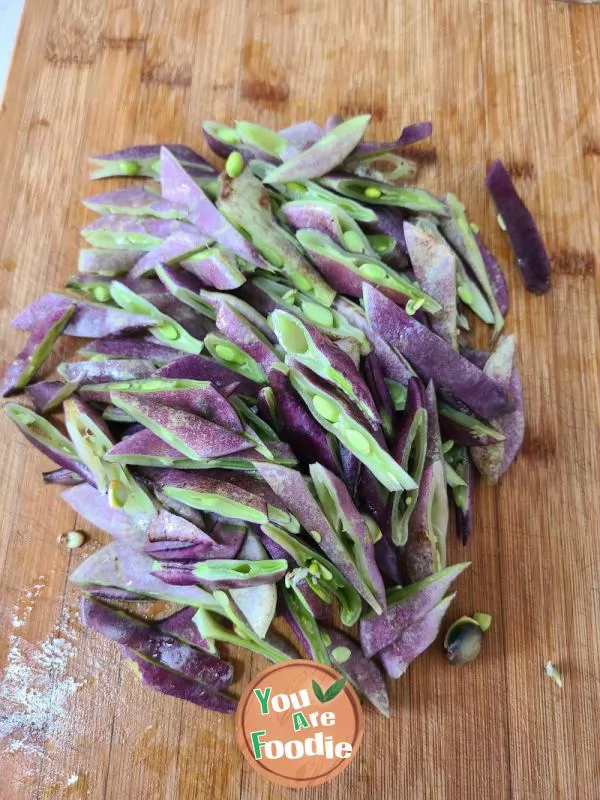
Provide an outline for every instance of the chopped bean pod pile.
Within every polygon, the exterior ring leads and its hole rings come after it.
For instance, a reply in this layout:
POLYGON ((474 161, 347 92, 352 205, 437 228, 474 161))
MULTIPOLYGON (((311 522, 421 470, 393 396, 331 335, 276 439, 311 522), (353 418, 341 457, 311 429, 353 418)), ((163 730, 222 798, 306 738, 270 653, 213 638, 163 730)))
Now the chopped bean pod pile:
MULTIPOLYGON (((437 637, 457 579, 469 563, 448 564, 448 529, 453 512, 460 543, 472 536, 474 481, 497 482, 518 454, 525 424, 513 335, 502 335, 509 298, 503 272, 454 193, 439 198, 415 185, 417 166, 409 149, 432 134, 429 122, 408 125, 395 142, 375 143, 366 138, 370 117, 349 118, 330 117, 323 128, 309 120, 276 132, 245 120, 232 125, 208 121, 201 128, 220 168, 182 144, 143 145, 93 157, 92 179, 129 177, 129 186, 86 197, 83 204, 98 216, 80 231, 85 243, 66 291, 51 291, 17 314, 11 325, 29 337, 0 382, 2 397, 26 392, 24 403, 8 401, 3 409, 28 440, 54 463, 43 482, 62 487, 62 497, 75 512, 110 535, 111 541, 81 562, 69 578, 81 589, 81 623, 118 643, 129 665, 143 684, 217 712, 233 713, 233 666, 223 658, 222 642, 277 662, 304 656, 334 667, 382 714, 390 715, 386 678, 397 679, 437 637), (77 338, 77 356, 58 365, 56 376, 38 377, 60 336, 77 338), (171 604, 168 615, 144 620, 127 607, 146 599, 171 604), (477 318, 489 326, 488 350, 474 349, 467 337, 477 318), (283 617, 292 635, 284 634, 274 618, 283 617)), ((549 261, 538 230, 500 161, 495 161, 485 182, 507 231, 527 288, 540 294, 550 287, 549 261)), ((477 622, 466 617, 445 641, 455 664, 475 658, 482 632, 477 622), (471 635, 467 656, 461 639, 471 635)))

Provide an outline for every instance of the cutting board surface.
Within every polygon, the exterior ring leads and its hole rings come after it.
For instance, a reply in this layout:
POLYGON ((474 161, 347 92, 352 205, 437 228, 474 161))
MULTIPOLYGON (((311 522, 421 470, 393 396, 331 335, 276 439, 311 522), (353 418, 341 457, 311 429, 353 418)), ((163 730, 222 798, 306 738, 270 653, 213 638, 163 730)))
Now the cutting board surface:
MULTIPOLYGON (((206 152, 200 133, 201 120, 249 119, 277 128, 301 119, 370 112, 377 138, 391 138, 407 123, 431 118, 435 136, 422 151, 422 184, 437 192, 456 191, 507 269, 512 297, 507 329, 518 336, 528 429, 521 456, 497 488, 477 488, 474 541, 463 551, 452 541, 451 560, 471 559, 473 567, 461 578, 451 616, 483 609, 494 616, 481 658, 466 669, 448 667, 437 645, 391 687, 391 720, 367 710, 364 746, 350 768, 331 785, 306 791, 310 798, 426 798, 434 800, 500 800, 504 798, 598 798, 600 789, 600 582, 597 275, 600 244, 600 7, 568 5, 547 1, 407 0, 177 0, 27 0, 11 75, 0 113, 0 360, 7 364, 24 341, 7 323, 17 310, 50 287, 59 288, 76 268, 79 229, 90 216, 77 201, 102 187, 88 183, 86 157, 135 143, 185 142, 206 152), (553 264, 553 290, 543 298, 525 293, 481 181, 492 158, 503 158, 544 234, 553 264), (565 682, 561 692, 543 673, 548 659, 559 667, 565 682)), ((103 539, 96 530, 83 550, 70 552, 56 542, 57 534, 83 525, 40 478, 48 463, 0 416, 0 798, 163 800, 297 797, 264 782, 246 766, 235 743, 233 722, 143 689, 121 662, 115 645, 78 628, 76 591, 66 582, 70 570, 103 539)), ((267 666, 257 657, 245 661, 246 676, 267 666)))

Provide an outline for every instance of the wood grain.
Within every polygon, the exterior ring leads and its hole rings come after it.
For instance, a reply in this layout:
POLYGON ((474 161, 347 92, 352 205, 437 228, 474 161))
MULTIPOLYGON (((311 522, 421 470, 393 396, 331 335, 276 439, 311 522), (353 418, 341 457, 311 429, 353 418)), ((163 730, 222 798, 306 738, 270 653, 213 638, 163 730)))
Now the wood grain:
MULTIPOLYGON (((597 798, 600 779, 598 700, 600 695, 599 346, 597 287, 600 246, 600 8, 534 0, 420 2, 308 0, 179 0, 178 4, 146 0, 27 0, 9 83, 0 114, 2 202, 0 206, 0 357, 5 364, 16 351, 22 338, 7 327, 13 313, 48 287, 59 287, 76 267, 77 230, 87 217, 77 200, 92 191, 87 179, 86 156, 136 142, 184 141, 205 151, 198 128, 203 119, 247 118, 277 127, 308 116, 321 121, 330 113, 372 112, 377 137, 393 136, 405 123, 431 117, 435 134, 423 158, 423 184, 437 191, 456 190, 503 263, 510 264, 510 252, 481 185, 489 160, 502 156, 543 231, 554 265, 553 291, 543 299, 525 293, 514 268, 508 267, 512 303, 507 327, 518 335, 528 424, 523 453, 497 489, 478 488, 475 537, 464 553, 453 542, 451 557, 472 559, 472 568, 461 580, 453 614, 485 609, 494 616, 482 658, 466 669, 450 669, 435 647, 392 687, 392 719, 385 720, 368 711, 364 745, 352 766, 331 785, 306 791, 306 797, 413 797, 446 800, 513 798, 597 798), (566 686, 560 692, 543 673, 548 658, 559 666, 566 686)), ((38 747, 9 750, 1 741, 0 796, 8 798, 85 798, 190 800, 194 798, 293 798, 296 793, 267 785, 245 765, 234 741, 233 722, 142 689, 121 664, 116 647, 78 629, 66 674, 84 683, 68 700, 64 716, 38 731, 38 747)), ((0 421, 0 462, 3 467, 0 526, 0 664, 18 646, 36 648, 75 622, 76 595, 66 576, 86 553, 67 554, 55 537, 79 523, 52 489, 41 486, 40 471, 48 466, 2 417, 0 421), (24 612, 27 591, 44 584, 22 627, 12 627, 14 611, 24 612)), ((243 686, 242 672, 267 666, 257 657, 240 664, 238 686, 243 686)), ((47 678, 57 699, 65 675, 47 678)))

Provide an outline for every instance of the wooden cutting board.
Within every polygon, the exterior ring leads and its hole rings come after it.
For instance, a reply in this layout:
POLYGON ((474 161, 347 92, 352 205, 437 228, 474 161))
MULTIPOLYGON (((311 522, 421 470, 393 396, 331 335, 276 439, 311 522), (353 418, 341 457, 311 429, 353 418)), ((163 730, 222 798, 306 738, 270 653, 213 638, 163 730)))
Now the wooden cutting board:
MULTIPOLYGON (((600 582, 597 275, 600 250, 600 8, 536 0, 475 1, 243 0, 27 0, 12 71, 0 115, 0 277, 0 356, 7 364, 24 341, 7 323, 19 308, 50 287, 59 288, 76 268, 78 230, 89 217, 78 200, 102 187, 89 184, 86 157, 134 143, 185 142, 206 152, 200 133, 201 120, 251 119, 277 128, 308 116, 322 122, 328 114, 371 112, 376 137, 393 137, 405 123, 432 118, 435 134, 422 153, 422 184, 438 192, 456 191, 507 269, 512 298, 507 330, 517 333, 527 413, 527 432, 521 456, 498 487, 477 489, 474 540, 464 551, 452 541, 450 558, 472 560, 472 567, 460 580, 451 617, 481 609, 494 615, 481 659, 467 668, 449 668, 438 644, 391 687, 392 718, 386 721, 368 709, 364 746, 350 768, 331 785, 306 791, 310 798, 430 798, 437 800, 517 798, 598 798, 600 791, 600 582), (553 261, 553 291, 544 297, 529 296, 523 288, 481 182, 487 165, 494 156, 503 158, 544 234, 553 261), (543 673, 549 659, 561 670, 565 687, 560 691, 543 673)), ((135 800, 297 797, 265 783, 246 766, 235 743, 233 722, 143 689, 121 663, 116 646, 78 628, 77 593, 67 582, 68 573, 103 539, 97 531, 83 550, 68 553, 56 535, 82 524, 60 500, 57 489, 42 486, 40 472, 50 467, 2 416, 0 438, 2 481, 0 524, 0 730, 1 798, 105 798, 135 800)), ((238 676, 253 674, 267 664, 257 657, 239 663, 238 676)))

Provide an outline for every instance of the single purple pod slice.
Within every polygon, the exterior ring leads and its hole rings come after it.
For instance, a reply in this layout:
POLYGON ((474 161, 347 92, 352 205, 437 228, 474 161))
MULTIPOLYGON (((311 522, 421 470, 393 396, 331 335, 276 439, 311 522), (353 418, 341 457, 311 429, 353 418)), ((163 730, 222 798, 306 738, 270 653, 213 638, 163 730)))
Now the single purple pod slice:
MULTIPOLYGON (((413 378, 408 382, 407 399, 402 419, 392 451, 393 455, 419 486, 425 463, 428 435, 428 415, 424 400, 421 384, 417 378, 413 378)), ((408 540, 409 522, 418 500, 419 488, 402 493, 398 492, 392 496, 390 512, 390 527, 392 540, 396 546, 404 546, 408 540)))
POLYGON ((63 468, 59 468, 54 470, 41 473, 44 484, 67 486, 70 487, 79 485, 83 483, 83 478, 77 473, 71 470, 63 468))
POLYGON ((222 389, 233 384, 237 384, 237 393, 255 398, 260 388, 259 384, 245 377, 223 365, 213 359, 203 355, 188 355, 180 357, 158 370, 157 376, 167 378, 208 381, 214 384, 217 388, 222 389))
POLYGON ((487 483, 496 483, 515 458, 522 444, 524 433, 524 417, 522 393, 519 375, 515 363, 515 336, 506 336, 498 345, 487 361, 484 369, 485 373, 505 388, 515 400, 516 406, 514 410, 493 419, 490 423, 504 436, 504 440, 485 447, 471 447, 471 456, 479 472, 487 483))
POLYGON ((279 560, 210 559, 210 561, 202 562, 195 565, 193 569, 193 574, 198 584, 207 589, 219 589, 232 590, 269 584, 274 584, 283 578, 288 568, 288 563, 285 559, 279 560))
POLYGON ((191 459, 200 458, 209 458, 238 452, 252 447, 252 443, 238 433, 199 417, 195 414, 172 408, 143 395, 129 392, 110 393, 113 404, 125 411, 167 443, 191 459))
POLYGON ((91 597, 111 602, 115 601, 126 602, 136 602, 143 601, 146 599, 143 595, 122 589, 98 586, 99 587, 87 586, 86 589, 86 593, 91 597))
POLYGON ((107 359, 73 362, 62 362, 57 369, 59 375, 67 381, 88 384, 96 384, 145 378, 150 377, 155 371, 155 366, 152 361, 141 359, 107 359))
POLYGON ((145 552, 155 559, 172 562, 181 561, 188 563, 209 559, 213 557, 224 558, 234 558, 239 554, 246 530, 244 526, 227 523, 218 523, 210 534, 216 536, 227 532, 223 542, 212 541, 209 551, 205 542, 194 543, 185 543, 175 540, 166 540, 154 542, 150 542, 145 545, 145 552))
POLYGON ((507 234, 526 287, 530 291, 541 294, 549 290, 551 283, 551 267, 547 252, 535 221, 519 195, 508 172, 500 160, 496 160, 490 165, 485 180, 485 184, 504 222, 507 234))
POLYGON ((390 493, 374 475, 363 464, 359 473, 357 484, 357 495, 360 506, 365 509, 377 523, 381 527, 385 528, 388 514, 388 504, 390 493))
POLYGON ((164 694, 191 702, 203 708, 220 713, 234 714, 237 704, 235 700, 227 695, 205 689, 201 684, 196 681, 188 679, 177 673, 166 669, 149 660, 145 659, 137 653, 123 647, 124 662, 134 673, 143 684, 159 691, 164 694))
POLYGON ((218 313, 220 307, 225 303, 240 315, 249 321, 267 340, 273 344, 277 344, 277 338, 263 313, 252 304, 241 298, 229 292, 223 292, 203 290, 201 294, 202 299, 214 309, 215 314, 218 313))
POLYGON ((140 250, 118 250, 96 249, 80 249, 78 261, 78 273, 82 275, 97 275, 111 277, 127 274, 145 253, 140 250))
POLYGON ((227 126, 217 122, 208 120, 202 123, 202 132, 207 143, 213 152, 217 155, 226 159, 230 153, 236 150, 246 155, 243 150, 241 140, 238 133, 234 127, 227 126))
POLYGON ((94 156, 89 159, 91 164, 98 168, 90 175, 91 180, 107 177, 118 176, 135 177, 133 176, 156 178, 160 173, 160 160, 161 148, 166 147, 178 159, 189 168, 202 173, 215 171, 212 165, 191 148, 181 144, 134 145, 105 155, 94 156))
POLYGON ((322 626, 321 631, 324 637, 328 639, 327 649, 332 665, 342 673, 357 691, 365 696, 380 713, 389 718, 389 699, 384 678, 377 664, 364 655, 358 643, 341 631, 330 627, 322 626))
POLYGON ((496 258, 484 244, 479 234, 475 233, 474 236, 481 253, 484 265, 488 275, 489 280, 501 312, 505 317, 508 311, 509 303, 508 287, 505 276, 496 258))
POLYGON ((187 606, 215 608, 215 603, 211 594, 197 586, 169 586, 151 574, 153 559, 143 551, 143 544, 116 540, 96 551, 79 565, 70 576, 70 580, 87 590, 87 586, 98 587, 107 587, 135 592, 146 597, 187 606))
POLYGON ((384 531, 382 537, 375 544, 375 553, 376 561, 382 575, 386 578, 389 583, 400 586, 402 578, 400 570, 399 555, 398 549, 393 543, 390 535, 388 531, 384 531))
POLYGON ((439 634, 442 621, 448 608, 455 596, 453 594, 444 598, 438 603, 423 617, 404 630, 400 637, 392 644, 382 650, 379 654, 383 666, 389 678, 399 678, 405 673, 409 665, 433 643, 439 634))
MULTIPOLYGON (((348 523, 349 509, 353 504, 349 495, 342 495, 344 487, 340 480, 340 495, 345 502, 345 510, 344 519, 350 529, 348 533, 354 543, 354 547, 350 548, 345 544, 345 539, 331 524, 317 501, 312 494, 302 474, 296 470, 277 465, 257 463, 256 469, 289 510, 339 570, 352 584, 358 593, 380 614, 382 608, 373 591, 372 584, 378 593, 380 588, 377 581, 373 564, 367 564, 366 550, 368 543, 362 542, 363 530, 355 524, 356 520, 352 517, 352 524, 348 523), (358 562, 369 575, 368 582, 363 576, 357 566, 358 562), (356 545, 359 540, 362 548, 360 553, 356 554, 356 545)), ((316 473, 326 480, 326 473, 316 473)), ((323 488, 322 493, 325 498, 327 489, 323 488)))
MULTIPOLYGON (((277 586, 272 583, 265 583, 261 585, 231 589, 230 594, 236 606, 241 612, 252 631, 263 640, 267 635, 277 609, 277 586)), ((236 557, 248 561, 263 561, 269 558, 269 554, 257 533, 252 530, 248 530, 242 546, 236 557)), ((285 552, 282 556, 276 558, 285 561, 289 558, 285 552)))
POLYGON ((125 214, 154 217, 166 219, 186 219, 188 212, 187 208, 183 205, 166 200, 160 196, 141 187, 132 187, 99 194, 87 198, 82 201, 84 206, 99 214, 125 214))
POLYGON ((363 253, 377 259, 377 255, 366 236, 355 220, 345 211, 334 203, 312 199, 303 200, 284 203, 278 211, 281 216, 293 231, 308 229, 318 230, 331 238, 337 245, 354 253, 363 253))
POLYGON ((372 204, 377 206, 382 205, 404 208, 410 211, 430 213, 445 218, 449 213, 445 203, 427 191, 415 187, 395 186, 369 178, 364 178, 348 173, 340 172, 326 175, 319 180, 322 185, 342 195, 359 202, 372 204))
POLYGON ((373 428, 377 428, 381 420, 375 403, 365 382, 349 356, 315 327, 282 310, 273 311, 270 318, 279 342, 288 356, 300 363, 343 392, 360 410, 370 422, 373 428))
POLYGON ((197 229, 193 228, 175 232, 144 253, 128 273, 128 280, 136 280, 148 276, 155 272, 160 265, 176 264, 185 261, 205 252, 210 247, 212 240, 197 229))
POLYGON ((370 612, 363 616, 359 624, 360 638, 363 653, 369 658, 395 642, 406 629, 423 617, 442 600, 451 584, 470 564, 466 562, 453 565, 419 582, 403 587, 396 586, 388 592, 388 609, 383 615, 378 616, 370 612))
POLYGON ((304 596, 299 597, 292 586, 288 587, 284 585, 281 589, 284 605, 283 615, 286 621, 306 652, 312 660, 328 665, 331 663, 317 621, 304 604, 304 596))
POLYGON ((267 372, 274 365, 281 360, 269 341, 260 330, 253 325, 251 321, 246 318, 227 302, 220 302, 216 320, 216 327, 225 337, 243 350, 267 372))
POLYGON ((152 547, 157 544, 165 551, 181 549, 183 544, 194 548, 196 554, 189 557, 199 561, 214 558, 234 558, 242 545, 245 529, 241 526, 229 526, 228 531, 232 535, 223 543, 216 541, 212 536, 189 521, 161 507, 148 523, 146 552, 154 554, 157 549, 152 547))
POLYGON ((326 433, 308 410, 298 394, 291 385, 285 372, 279 369, 271 369, 268 374, 269 384, 274 393, 279 423, 279 431, 281 438, 289 443, 299 461, 306 466, 316 460, 334 472, 339 473, 339 468, 326 433))
POLYGON ((462 481, 461 485, 452 486, 451 490, 454 502, 456 515, 456 530, 458 539, 465 546, 472 532, 472 508, 474 485, 474 473, 468 451, 465 446, 454 443, 450 451, 446 456, 446 460, 450 463, 455 472, 462 481))
POLYGON ((368 126, 370 119, 370 115, 361 115, 341 123, 324 135, 310 147, 287 160, 266 177, 266 182, 271 183, 286 183, 292 181, 299 181, 308 180, 322 176, 339 166, 352 152, 361 140, 368 126))
POLYGON ((166 617, 159 620, 155 623, 162 632, 169 635, 194 647, 211 653, 216 655, 216 649, 213 642, 202 637, 193 621, 196 609, 192 607, 184 607, 166 617))
POLYGON ((229 664, 212 655, 191 646, 161 631, 156 627, 123 611, 115 609, 97 599, 83 596, 80 603, 80 618, 83 625, 138 653, 144 658, 149 660, 199 683, 207 689, 216 691, 228 688, 231 684, 233 677, 233 669, 229 664))
MULTIPOLYGON (((372 535, 363 517, 356 507, 344 483, 335 475, 319 464, 310 464, 310 474, 320 505, 332 528, 338 535, 340 543, 346 543, 348 554, 352 559, 361 577, 368 586, 380 609, 385 609, 387 604, 384 584, 376 562, 372 535)), ((371 603, 372 607, 377 610, 376 606, 371 603)))
POLYGON ((236 229, 213 204, 202 190, 170 151, 166 149, 161 149, 161 185, 163 197, 169 200, 183 204, 188 208, 190 221, 203 233, 242 259, 260 268, 268 268, 258 252, 236 229))
POLYGON ((132 517, 119 508, 111 507, 106 496, 102 494, 92 486, 87 484, 83 484, 64 490, 61 494, 62 499, 68 504, 70 508, 88 522, 109 534, 113 538, 130 544, 143 545, 146 540, 149 521, 149 517, 132 517))
POLYGON ((323 135, 323 131, 317 123, 311 120, 305 120, 278 131, 278 135, 284 139, 289 145, 283 153, 284 160, 290 157, 291 154, 306 150, 310 146, 316 143, 323 135))
POLYGON ((240 287, 246 280, 246 276, 239 266, 235 256, 220 245, 213 245, 185 258, 181 262, 182 267, 201 281, 203 285, 222 291, 228 291, 240 287))
POLYGON ((475 412, 488 419, 507 411, 511 405, 511 400, 505 389, 455 351, 443 340, 409 315, 402 309, 366 283, 364 289, 364 303, 369 323, 390 345, 402 353, 426 380, 433 380, 440 386, 449 390, 475 412))
POLYGON ((50 355, 56 342, 65 329, 75 310, 76 306, 72 305, 66 309, 58 308, 41 318, 31 330, 27 343, 13 362, 8 366, 0 383, 0 396, 4 397, 25 387, 32 379, 50 355))
POLYGON ((439 304, 404 274, 397 272, 383 262, 367 255, 354 254, 341 248, 327 235, 317 230, 303 229, 296 232, 296 238, 331 286, 338 292, 355 297, 362 297, 363 285, 368 283, 377 287, 388 296, 398 303, 406 303, 410 300, 418 301, 425 310, 436 311, 440 308, 439 304))
POLYGON ((468 412, 468 409, 460 410, 445 402, 439 401, 438 406, 440 428, 444 440, 451 440, 458 444, 468 446, 485 446, 504 441, 504 435, 490 425, 468 412))
MULTIPOLYGON (((377 221, 365 224, 368 231, 373 234, 382 234, 390 237, 396 241, 399 251, 406 256, 408 251, 405 239, 403 226, 405 218, 404 212, 399 207, 388 207, 380 206, 377 210, 377 221)), ((403 261, 402 266, 408 266, 408 260, 406 257, 403 261)))
POLYGON ((341 470, 341 475, 352 497, 356 499, 358 490, 358 482, 362 467, 361 462, 357 459, 355 455, 342 445, 338 443, 339 445, 339 459, 341 470))
POLYGON ((57 381, 42 381, 26 387, 26 392, 31 399, 37 412, 43 415, 61 406, 63 401, 76 391, 79 385, 79 381, 71 381, 67 382, 57 381))
POLYGON ((385 381, 385 374, 380 359, 373 350, 365 356, 363 361, 362 370, 367 386, 378 410, 381 420, 382 427, 386 437, 391 438, 394 428, 394 424, 396 416, 394 405, 387 385, 385 381))
POLYGON ((429 121, 409 124, 403 128, 399 137, 397 140, 383 143, 379 142, 361 142, 354 151, 348 161, 357 160, 364 156, 371 156, 396 151, 431 137, 432 133, 432 123, 429 121))
POLYGON ((88 244, 94 247, 115 250, 138 250, 149 251, 159 246, 161 242, 177 232, 193 234, 195 230, 194 225, 182 220, 162 219, 122 214, 105 214, 81 229, 81 234, 88 244))
POLYGON ((432 330, 448 343, 454 350, 458 350, 457 327, 456 259, 448 247, 443 245, 425 230, 405 221, 404 226, 405 239, 412 267, 420 286, 440 304, 440 310, 429 315, 432 330))
POLYGON ((48 421, 30 409, 15 403, 9 402, 4 407, 5 412, 16 425, 27 440, 56 464, 65 469, 76 472, 86 481, 95 486, 95 479, 91 472, 78 456, 71 441, 66 437, 48 421))
POLYGON ((181 358, 181 352, 160 344, 153 337, 142 335, 135 336, 121 335, 117 334, 86 343, 77 353, 84 357, 92 357, 102 356, 114 359, 125 359, 149 361, 158 366, 164 365, 181 358))

